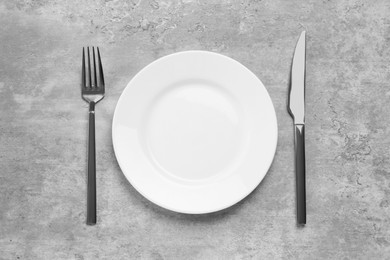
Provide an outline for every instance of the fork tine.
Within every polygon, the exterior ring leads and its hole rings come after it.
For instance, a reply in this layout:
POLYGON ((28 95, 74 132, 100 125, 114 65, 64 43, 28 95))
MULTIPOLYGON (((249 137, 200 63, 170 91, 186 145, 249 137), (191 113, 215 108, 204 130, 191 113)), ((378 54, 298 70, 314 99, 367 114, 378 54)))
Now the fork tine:
POLYGON ((97 47, 98 61, 99 78, 100 84, 102 88, 102 89, 104 93, 105 87, 104 78, 102 64, 100 54, 99 47, 97 47))
POLYGON ((87 48, 88 54, 87 52, 88 56, 88 75, 87 77, 88 81, 88 85, 86 85, 90 88, 92 88, 91 75, 91 67, 90 54, 89 45, 87 48))
POLYGON ((98 87, 97 77, 96 72, 96 68, 95 53, 95 49, 92 45, 93 66, 93 81, 92 86, 96 88, 98 87))
POLYGON ((85 88, 86 84, 85 71, 85 51, 83 46, 82 59, 82 88, 85 88))

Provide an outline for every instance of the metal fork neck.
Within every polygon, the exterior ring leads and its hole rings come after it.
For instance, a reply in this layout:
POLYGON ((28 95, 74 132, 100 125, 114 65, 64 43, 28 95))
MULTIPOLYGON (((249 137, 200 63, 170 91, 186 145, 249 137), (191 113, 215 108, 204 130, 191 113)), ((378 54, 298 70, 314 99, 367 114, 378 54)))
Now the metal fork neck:
POLYGON ((94 113, 95 111, 95 102, 91 101, 90 103, 89 101, 89 111, 90 113, 94 113))

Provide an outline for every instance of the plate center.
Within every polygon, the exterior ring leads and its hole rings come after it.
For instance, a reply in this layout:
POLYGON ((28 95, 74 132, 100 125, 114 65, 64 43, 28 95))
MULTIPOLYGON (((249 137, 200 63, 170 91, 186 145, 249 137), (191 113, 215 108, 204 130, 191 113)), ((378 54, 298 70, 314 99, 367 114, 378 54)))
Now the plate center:
POLYGON ((238 104, 224 89, 209 82, 198 82, 194 80, 180 84, 167 89, 157 97, 150 108, 148 115, 145 121, 145 139, 147 149, 157 166, 169 174, 181 179, 192 181, 205 179, 227 171, 233 164, 241 150, 242 142, 242 118, 238 104))

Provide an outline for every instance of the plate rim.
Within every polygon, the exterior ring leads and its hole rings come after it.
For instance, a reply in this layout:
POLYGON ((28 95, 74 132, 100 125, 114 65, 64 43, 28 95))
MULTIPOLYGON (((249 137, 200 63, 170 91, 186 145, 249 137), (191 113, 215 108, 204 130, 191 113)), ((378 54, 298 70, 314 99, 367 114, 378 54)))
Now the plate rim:
POLYGON ((162 208, 176 213, 196 215, 207 214, 217 212, 231 207, 243 200, 256 190, 269 171, 273 163, 276 153, 279 136, 278 131, 278 120, 274 104, 268 91, 260 79, 248 68, 240 62, 228 56, 216 52, 201 50, 188 50, 176 52, 166 55, 154 60, 139 70, 130 80, 123 89, 116 103, 111 126, 111 134, 114 154, 122 173, 131 186, 146 199, 155 205, 162 208), (245 195, 239 197, 228 205, 222 205, 209 210, 202 210, 194 211, 178 209, 157 201, 147 195, 133 182, 129 178, 123 169, 124 169, 123 164, 119 158, 115 142, 114 133, 114 124, 116 120, 117 112, 120 103, 123 98, 125 91, 138 76, 144 71, 145 71, 156 63, 173 56, 187 54, 190 53, 202 54, 219 56, 238 64, 248 73, 249 73, 257 79, 265 90, 268 98, 272 107, 272 113, 275 120, 275 131, 276 131, 271 159, 265 163, 266 165, 263 176, 257 182, 253 189, 248 189, 248 192, 245 192, 245 195))

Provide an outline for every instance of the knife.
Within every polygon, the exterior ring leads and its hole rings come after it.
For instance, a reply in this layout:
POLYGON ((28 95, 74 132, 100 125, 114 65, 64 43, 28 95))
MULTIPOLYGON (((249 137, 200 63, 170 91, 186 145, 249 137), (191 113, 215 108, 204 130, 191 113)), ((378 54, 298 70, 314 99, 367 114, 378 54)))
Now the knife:
POLYGON ((302 225, 306 224, 306 198, 305 175, 305 100, 305 44, 305 31, 303 31, 300 36, 295 49, 291 70, 291 82, 289 94, 288 110, 294 121, 295 143, 295 157, 296 179, 296 184, 297 220, 298 224, 302 225))

